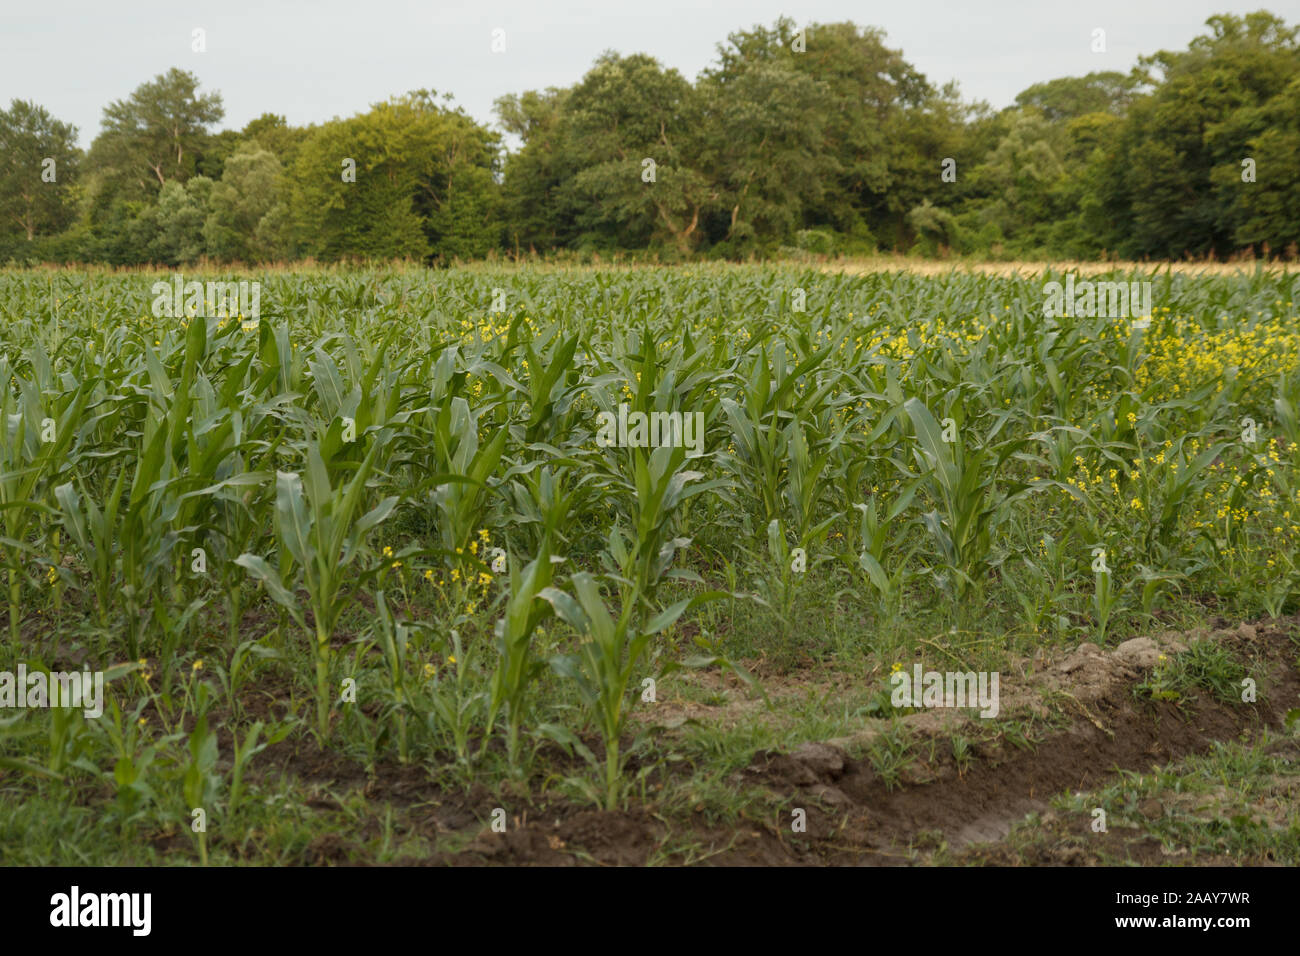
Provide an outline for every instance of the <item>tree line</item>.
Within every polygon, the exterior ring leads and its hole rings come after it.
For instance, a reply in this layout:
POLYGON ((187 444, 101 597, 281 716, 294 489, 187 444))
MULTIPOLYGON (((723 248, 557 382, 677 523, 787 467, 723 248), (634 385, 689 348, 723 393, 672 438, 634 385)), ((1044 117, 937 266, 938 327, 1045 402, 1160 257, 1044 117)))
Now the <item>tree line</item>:
POLYGON ((875 30, 848 23, 797 25, 789 19, 732 33, 694 83, 646 54, 604 53, 573 86, 508 95, 495 102, 496 129, 477 122, 444 95, 424 89, 393 97, 359 115, 301 128, 268 112, 238 131, 214 129, 224 118, 222 98, 176 68, 105 107, 101 130, 85 153, 77 147, 77 130, 37 104, 15 99, 0 115, 0 261, 98 262, 116 265, 409 258, 441 264, 496 255, 628 255, 664 260, 905 252, 1002 258, 1183 258, 1247 254, 1295 257, 1300 232, 1300 29, 1262 12, 1211 17, 1187 49, 1141 57, 1129 72, 1104 71, 1032 84, 1002 111, 963 99, 954 83, 936 88, 875 30))

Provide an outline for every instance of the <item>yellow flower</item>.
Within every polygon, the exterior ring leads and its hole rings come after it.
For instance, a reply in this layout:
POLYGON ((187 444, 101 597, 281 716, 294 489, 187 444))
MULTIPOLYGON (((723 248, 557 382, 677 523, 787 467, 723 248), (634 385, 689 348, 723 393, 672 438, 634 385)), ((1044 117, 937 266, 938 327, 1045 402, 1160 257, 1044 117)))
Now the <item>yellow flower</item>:
POLYGON ((490 537, 489 533, 487 529, 480 529, 478 533, 480 539, 485 543, 489 541, 490 537))
POLYGON ((426 580, 432 582, 433 578, 433 573, 431 569, 426 569, 423 576, 426 580))
POLYGON ((195 661, 192 666, 192 671, 196 672, 203 669, 203 662, 201 659, 195 661))
POLYGON ((891 668, 891 674, 900 672, 902 669, 902 663, 894 662, 891 668))
POLYGON ((1137 498, 1133 498, 1130 503, 1130 507, 1134 509, 1140 510, 1142 507, 1142 502, 1137 498))
POLYGON ((424 673, 427 678, 431 678, 436 675, 436 669, 433 664, 427 662, 424 666, 424 673))
POLYGON ((448 662, 452 664, 456 664, 457 663, 456 659, 454 655, 450 655, 448 658, 448 662))

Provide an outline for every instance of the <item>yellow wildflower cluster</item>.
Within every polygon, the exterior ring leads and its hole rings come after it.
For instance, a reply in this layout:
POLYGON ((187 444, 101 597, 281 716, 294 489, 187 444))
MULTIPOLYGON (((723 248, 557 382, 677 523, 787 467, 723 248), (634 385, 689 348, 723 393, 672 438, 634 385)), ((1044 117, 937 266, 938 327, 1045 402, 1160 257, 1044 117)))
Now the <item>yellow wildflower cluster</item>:
MULTIPOLYGON (((1118 469, 1110 468, 1104 471, 1100 469, 1095 473, 1091 473, 1086 462, 1082 456, 1075 455, 1074 460, 1074 473, 1065 480, 1067 484, 1086 494, 1090 491, 1109 491, 1116 495, 1120 494, 1118 469)), ((1129 477, 1135 476, 1137 472, 1132 472, 1129 477)))
MULTIPOLYGON (((480 572, 475 576, 463 575, 459 567, 452 567, 447 578, 438 575, 431 569, 426 569, 422 575, 424 580, 441 588, 445 587, 448 580, 453 584, 463 584, 468 588, 478 587, 480 593, 477 598, 467 601, 466 612, 472 615, 476 611, 480 602, 486 599, 489 588, 495 577, 491 572, 480 572)), ((476 538, 469 541, 468 550, 471 555, 478 557, 481 549, 485 561, 491 544, 490 532, 486 529, 479 529, 476 538)), ((465 554, 465 549, 456 548, 456 554, 461 555, 465 554)), ((467 596, 472 597, 472 591, 467 596)))
MULTIPOLYGON (((506 336, 517 313, 513 311, 505 313, 489 313, 483 316, 482 321, 476 322, 470 318, 463 318, 460 323, 461 331, 469 338, 477 337, 482 342, 489 342, 496 338, 506 336)), ((523 322, 532 332, 537 333, 537 327, 532 317, 524 315, 523 322)))
POLYGON ((1135 372, 1136 388, 1144 390, 1154 383, 1165 383, 1171 391, 1155 400, 1185 395, 1209 383, 1223 383, 1225 370, 1236 367, 1242 380, 1249 383, 1247 397, 1255 397, 1254 392, 1270 388, 1279 372, 1291 372, 1300 366, 1300 332, 1290 320, 1275 316, 1217 330, 1206 330, 1191 317, 1174 316, 1153 330, 1146 341, 1147 358, 1135 372))

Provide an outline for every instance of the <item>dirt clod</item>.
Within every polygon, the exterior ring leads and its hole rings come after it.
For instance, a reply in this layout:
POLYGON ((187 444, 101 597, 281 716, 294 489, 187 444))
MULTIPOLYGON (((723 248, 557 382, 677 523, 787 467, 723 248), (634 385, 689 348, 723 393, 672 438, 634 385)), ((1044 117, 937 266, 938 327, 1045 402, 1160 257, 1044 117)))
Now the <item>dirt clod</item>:
POLYGON ((1150 667, 1156 663, 1160 654, 1160 649, 1154 640, 1148 637, 1137 637, 1121 643, 1115 650, 1113 656, 1128 665, 1140 667, 1150 667))

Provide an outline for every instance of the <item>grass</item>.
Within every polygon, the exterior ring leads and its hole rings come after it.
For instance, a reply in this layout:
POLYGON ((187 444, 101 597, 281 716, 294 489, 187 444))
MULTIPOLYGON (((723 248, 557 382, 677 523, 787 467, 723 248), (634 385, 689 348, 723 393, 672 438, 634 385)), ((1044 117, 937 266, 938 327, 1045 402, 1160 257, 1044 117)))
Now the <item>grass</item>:
POLYGON ((1228 648, 1204 641, 1194 645, 1188 650, 1171 658, 1161 654, 1159 662, 1147 679, 1136 686, 1135 691, 1140 695, 1152 700, 1182 701, 1197 688, 1208 689, 1221 700, 1231 703, 1239 703, 1246 700, 1246 688, 1243 682, 1247 679, 1248 670, 1228 648))
MULTIPOLYGON (((1065 796, 1054 802, 1054 810, 1026 818, 1009 836, 1001 861, 1043 862, 1043 853, 1077 864, 1087 859, 1098 865, 1153 863, 1228 865, 1296 865, 1300 860, 1300 818, 1295 809, 1300 782, 1300 749, 1295 738, 1266 737, 1253 743, 1227 742, 1214 745, 1210 753, 1167 764, 1147 773, 1124 772, 1107 788, 1065 796), (1100 833, 1091 828, 1097 809, 1105 812, 1106 832, 1100 833)), ((986 850, 971 849, 959 862, 978 862, 986 850)))

